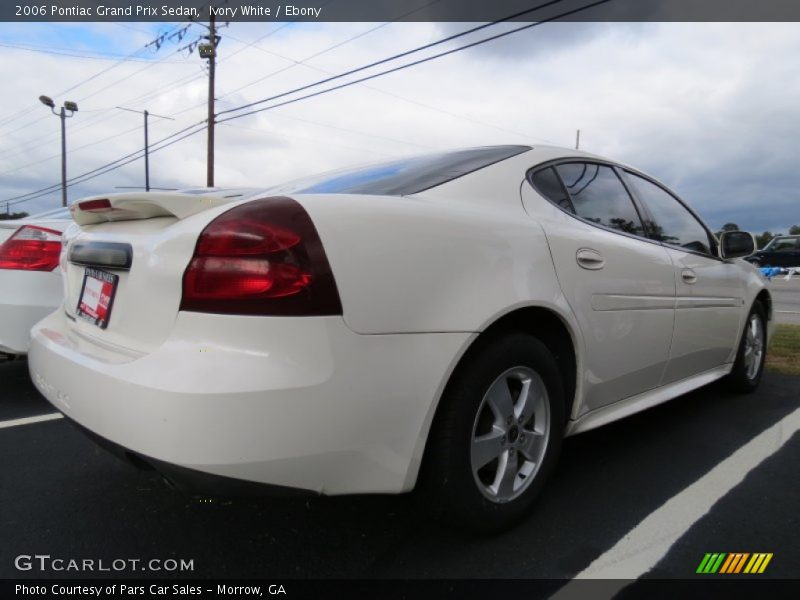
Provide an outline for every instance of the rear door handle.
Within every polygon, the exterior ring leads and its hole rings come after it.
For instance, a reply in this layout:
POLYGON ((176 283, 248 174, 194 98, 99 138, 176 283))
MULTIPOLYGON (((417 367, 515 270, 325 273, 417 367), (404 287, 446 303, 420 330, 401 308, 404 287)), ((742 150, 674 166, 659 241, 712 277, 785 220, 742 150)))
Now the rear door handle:
POLYGON ((683 269, 681 273, 682 280, 687 284, 692 284, 696 283, 697 279, 696 273, 691 269, 683 269))
POLYGON ((598 251, 588 248, 580 248, 576 254, 576 260, 579 266, 585 269, 592 270, 598 270, 603 268, 605 264, 605 259, 598 251))

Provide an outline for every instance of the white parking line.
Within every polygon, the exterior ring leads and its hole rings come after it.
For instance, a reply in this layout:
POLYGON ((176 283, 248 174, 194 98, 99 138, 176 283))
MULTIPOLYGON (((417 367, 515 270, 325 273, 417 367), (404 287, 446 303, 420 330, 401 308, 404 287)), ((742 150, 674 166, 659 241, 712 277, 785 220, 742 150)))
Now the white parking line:
POLYGON ((5 421, 0 422, 0 429, 31 424, 53 420, 64 418, 62 413, 50 413, 48 414, 5 421))
MULTIPOLYGON (((577 575, 575 579, 635 579, 647 573, 664 557, 675 542, 688 531, 691 526, 708 513, 714 504, 745 479, 748 473, 781 448, 800 428, 800 409, 797 409, 741 447, 699 479, 662 505, 642 521, 616 544, 577 575)), ((581 586, 577 583, 571 582, 559 590, 552 598, 566 598, 581 586)), ((624 588, 630 582, 620 581, 618 590, 624 588)))
POLYGON ((779 311, 774 311, 781 314, 800 314, 800 311, 783 311, 777 310, 779 311))

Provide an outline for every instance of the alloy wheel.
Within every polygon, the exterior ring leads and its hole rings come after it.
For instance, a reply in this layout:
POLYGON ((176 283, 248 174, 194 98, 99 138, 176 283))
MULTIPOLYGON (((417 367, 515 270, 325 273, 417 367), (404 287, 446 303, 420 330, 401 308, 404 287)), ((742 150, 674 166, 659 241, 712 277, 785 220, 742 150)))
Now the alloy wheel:
POLYGON ((517 366, 505 371, 490 385, 481 402, 474 422, 470 453, 472 471, 476 483, 482 494, 489 500, 499 503, 510 502, 523 494, 535 477, 544 457, 550 434, 550 414, 547 390, 540 376, 529 367, 517 366))
POLYGON ((759 315, 752 314, 748 322, 745 337, 744 362, 746 375, 749 380, 754 380, 758 376, 762 363, 764 348, 764 330, 762 321, 759 315))

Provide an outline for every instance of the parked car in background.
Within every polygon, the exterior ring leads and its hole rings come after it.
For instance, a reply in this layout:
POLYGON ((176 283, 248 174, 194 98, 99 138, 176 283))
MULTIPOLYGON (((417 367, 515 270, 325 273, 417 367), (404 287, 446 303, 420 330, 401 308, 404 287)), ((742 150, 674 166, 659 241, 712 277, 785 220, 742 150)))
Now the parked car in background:
POLYGON ((64 234, 65 303, 34 328, 29 364, 33 382, 52 404, 101 443, 138 465, 153 466, 178 486, 213 494, 259 484, 296 492, 329 494, 418 492, 429 510, 475 529, 498 531, 521 519, 552 472, 563 437, 604 425, 724 377, 737 391, 754 391, 761 378, 772 314, 770 293, 756 268, 739 259, 755 250, 751 234, 731 231, 717 239, 695 213, 662 184, 635 169, 583 152, 552 147, 496 146, 437 153, 315 177, 260 191, 221 190, 98 196, 73 204, 73 223, 64 234))
POLYGON ((746 259, 754 265, 762 267, 800 267, 800 236, 796 235, 774 237, 763 249, 756 252, 746 259))
POLYGON ((61 208, 18 220, 0 221, 0 354, 22 355, 27 353, 31 327, 61 304, 63 294, 59 257, 61 250, 61 233, 72 222, 68 208, 61 208))

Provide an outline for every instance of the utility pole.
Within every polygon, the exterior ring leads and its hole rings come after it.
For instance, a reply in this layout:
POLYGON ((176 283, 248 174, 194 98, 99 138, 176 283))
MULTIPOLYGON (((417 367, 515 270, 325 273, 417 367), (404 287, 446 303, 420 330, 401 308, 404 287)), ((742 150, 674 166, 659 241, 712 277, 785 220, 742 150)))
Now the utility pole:
POLYGON ((150 113, 146 109, 142 111, 117 106, 117 109, 144 115, 144 141, 145 185, 146 191, 150 191, 149 164, 149 145, 148 122, 149 115, 151 116, 162 119, 174 120, 174 118, 150 113))
POLYGON ((65 101, 59 112, 56 112, 54 100, 47 96, 43 95, 39 97, 41 103, 50 108, 52 113, 60 118, 61 124, 61 149, 62 159, 61 172, 62 206, 67 207, 66 160, 65 119, 72 117, 78 110, 77 103, 70 101, 65 101))
MULTIPOLYGON (((208 28, 208 34, 200 37, 182 48, 188 50, 190 54, 197 48, 201 59, 208 59, 208 87, 207 130, 207 187, 214 187, 214 168, 215 124, 215 95, 216 49, 221 39, 219 35, 213 7, 209 6, 209 20, 208 24, 191 21, 208 28)), ((220 27, 226 27, 230 24, 226 22, 220 27)))
POLYGON ((208 125, 207 136, 207 187, 214 187, 214 150, 215 118, 215 100, 214 96, 215 88, 216 47, 219 40, 216 33, 215 15, 210 10, 209 23, 208 27, 209 33, 207 37, 209 44, 200 44, 199 49, 201 58, 205 58, 209 61, 208 94, 208 110, 207 121, 208 125))
POLYGON ((144 157, 145 161, 145 189, 148 193, 150 190, 149 165, 149 148, 148 125, 148 118, 149 114, 146 108, 143 112, 144 118, 144 135, 145 153, 144 157))
POLYGON ((575 146, 576 150, 579 149, 580 141, 580 129, 578 129, 576 135, 576 144, 575 146))
POLYGON ((66 148, 65 131, 66 111, 63 105, 60 109, 61 135, 61 154, 62 162, 61 166, 62 192, 62 206, 67 207, 66 178, 67 180, 66 172, 67 174, 66 165, 66 148))

